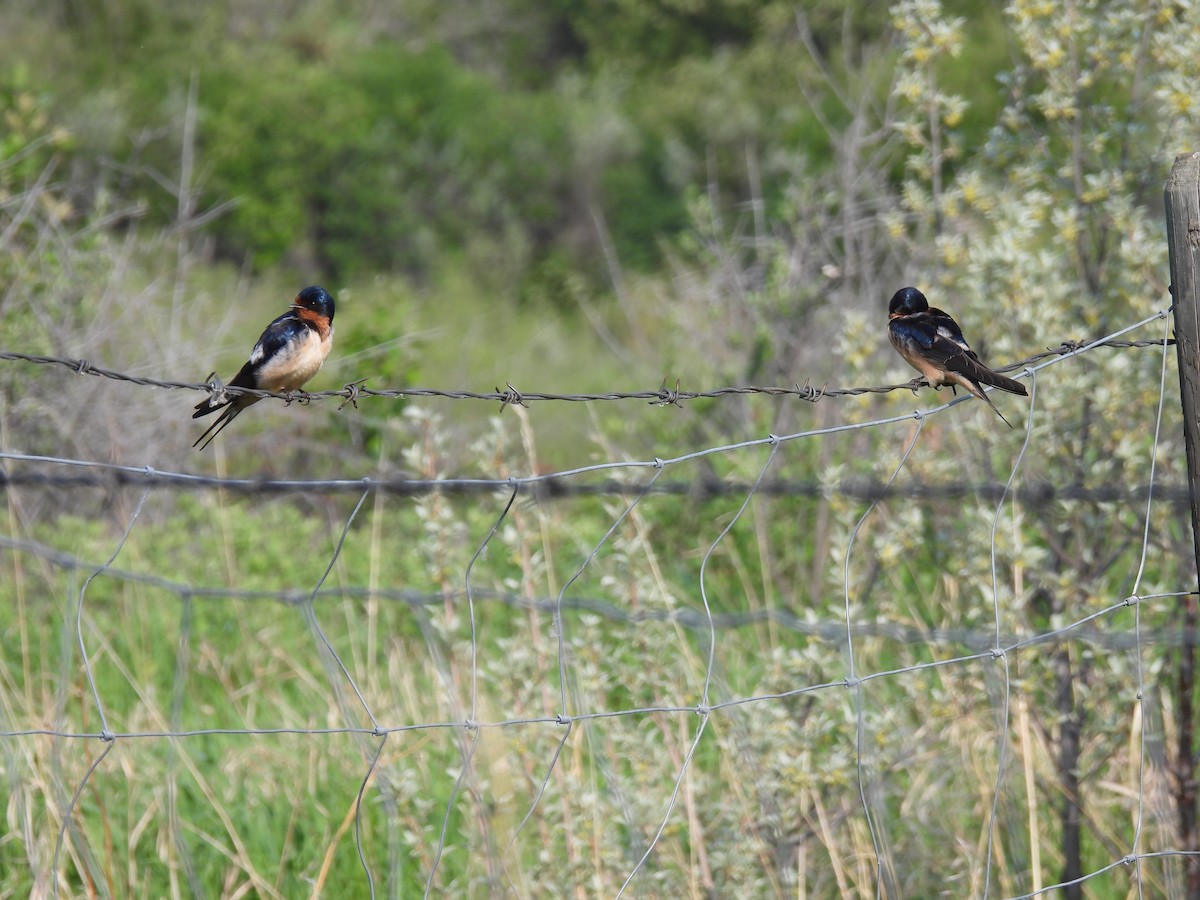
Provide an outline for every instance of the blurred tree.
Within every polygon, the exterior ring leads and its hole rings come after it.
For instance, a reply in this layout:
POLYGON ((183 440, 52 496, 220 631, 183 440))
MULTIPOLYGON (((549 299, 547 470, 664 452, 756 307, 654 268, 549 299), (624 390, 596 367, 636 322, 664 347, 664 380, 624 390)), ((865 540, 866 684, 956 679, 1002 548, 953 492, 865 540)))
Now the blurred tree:
POLYGON ((472 244, 504 248, 481 256, 507 258, 508 294, 561 257, 594 279, 607 270, 606 245, 625 266, 646 270, 660 266, 664 248, 689 227, 688 195, 705 193, 728 215, 749 202, 779 208, 798 153, 824 171, 837 153, 821 120, 848 123, 850 115, 829 91, 829 73, 839 79, 889 42, 887 18, 877 6, 805 0, 801 5, 743 0, 691 0, 611 4, 496 0, 487 4, 409 0, 387 9, 318 0, 160 7, 134 0, 97 4, 64 2, 22 6, 23 17, 52 22, 71 44, 72 67, 41 66, 41 75, 74 100, 87 178, 107 178, 110 188, 147 206, 152 224, 170 222, 176 202, 160 185, 179 157, 178 128, 186 85, 196 76, 202 107, 197 174, 206 202, 237 201, 235 213, 214 225, 222 255, 266 267, 284 259, 336 273, 382 270, 426 274, 445 258, 473 259, 472 244), (607 140, 614 122, 622 136, 607 140))

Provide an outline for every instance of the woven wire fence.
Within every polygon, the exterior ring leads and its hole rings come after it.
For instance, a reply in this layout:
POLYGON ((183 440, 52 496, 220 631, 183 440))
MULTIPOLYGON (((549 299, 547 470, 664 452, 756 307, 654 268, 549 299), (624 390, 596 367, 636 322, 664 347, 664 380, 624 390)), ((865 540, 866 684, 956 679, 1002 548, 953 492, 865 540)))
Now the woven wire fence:
MULTIPOLYGON (((984 486, 905 479, 931 423, 969 397, 899 415, 697 448, 674 456, 595 462, 551 473, 495 477, 241 479, 0 450, 6 490, 84 492, 130 499, 107 559, 83 558, 66 535, 23 527, 13 505, 1 543, 17 604, 8 621, 0 764, 10 788, 8 855, 30 871, 36 894, 120 894, 131 885, 162 882, 179 894, 288 896, 293 870, 317 893, 396 896, 400 894, 638 896, 921 894, 934 878, 944 892, 965 896, 1034 896, 1085 883, 1112 893, 1177 891, 1182 875, 1165 770, 1170 652, 1192 638, 1169 624, 1192 586, 1157 584, 1154 539, 1183 520, 1183 488, 1155 484, 1170 359, 1169 336, 1125 339, 1171 319, 1166 309, 1093 342, 1071 342, 1009 367, 1030 385, 1025 431, 1004 480, 984 486), (1105 489, 1022 480, 1041 439, 1040 373, 1115 349, 1158 348, 1162 358, 1150 449, 1138 482, 1105 489), (1132 561, 1128 591, 1064 605, 1033 631, 1013 615, 1021 512, 1057 503, 1073 511, 1101 503, 1136 512, 1140 533, 1116 562, 1132 561), (951 625, 882 617, 870 607, 883 571, 888 590, 929 591, 939 573, 904 573, 905 554, 869 540, 874 524, 966 495, 991 503, 986 542, 971 544, 967 532, 935 535, 977 579, 980 619, 951 625), (1065 666, 1077 672, 1078 703, 1109 727, 1079 762, 1106 777, 1074 784, 1091 806, 1124 811, 1125 824, 1095 823, 1083 873, 1064 879, 1061 856, 1042 846, 1062 790, 1040 765, 1064 739, 1048 679, 1065 666), (845 525, 835 546, 811 551, 820 605, 793 603, 747 563, 774 551, 760 530, 771 515, 791 516, 799 539, 809 507, 769 506, 790 499, 840 503, 845 525), (802 483, 773 477, 793 448, 869 430, 892 433, 895 456, 870 483, 802 483), (194 571, 188 532, 153 514, 156 501, 215 497, 214 527, 229 531, 205 581, 175 577, 164 559, 194 571), (654 536, 663 519, 698 528, 676 505, 650 521, 653 503, 718 504, 682 555, 663 553, 654 536), (730 461, 745 477, 688 478, 678 474, 702 460, 730 461), (393 559, 420 557, 427 576, 419 585, 389 582, 393 559), (232 505, 260 503, 269 513, 247 532, 223 513, 232 505), (1125 697, 1103 694, 1096 659, 1114 667, 1125 697), (161 882, 144 882, 132 863, 162 870, 161 882), (1118 784, 1107 766, 1117 756, 1127 764, 1118 784), (416 517, 417 529, 396 528, 397 517, 416 517), (302 518, 291 501, 313 503, 302 518)), ((302 400, 436 396, 517 405, 550 400, 665 403, 746 393, 789 394, 811 401, 912 387, 679 390, 580 395, 367 390, 359 382, 302 400)), ((57 365, 134 385, 220 393, 225 386, 137 379, 83 362, 0 351, 12 364, 57 365)))

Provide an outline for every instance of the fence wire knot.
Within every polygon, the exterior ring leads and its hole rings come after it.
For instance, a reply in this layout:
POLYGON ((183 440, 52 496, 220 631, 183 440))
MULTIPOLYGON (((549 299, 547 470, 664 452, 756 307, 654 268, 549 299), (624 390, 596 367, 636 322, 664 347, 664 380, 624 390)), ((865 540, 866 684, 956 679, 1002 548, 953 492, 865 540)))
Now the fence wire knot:
POLYGON ((711 707, 706 704, 698 704, 695 709, 695 713, 699 716, 706 717, 711 713, 711 707))
POLYGON ((106 729, 105 729, 100 732, 99 737, 102 742, 109 743, 116 741, 116 734, 106 729))
POLYGON ((1131 866, 1137 862, 1138 858, 1137 854, 1129 853, 1122 858, 1121 862, 1127 867, 1131 866))
POLYGON ((502 412, 508 405, 519 406, 524 406, 528 408, 521 393, 510 383, 506 381, 506 390, 501 391, 498 386, 494 389, 498 395, 501 402, 500 411, 502 412))
POLYGON ((571 725, 573 721, 572 717, 564 713, 556 714, 555 723, 559 725, 571 725))
POLYGON ((211 372, 206 380, 206 387, 209 394, 208 401, 209 407, 215 407, 225 405, 230 402, 224 383, 219 377, 216 372, 211 372))
POLYGON ((843 686, 849 689, 851 689, 859 687, 861 683, 861 679, 853 676, 848 676, 844 679, 843 686))
POLYGON ((670 405, 682 408, 680 401, 680 380, 676 379, 675 385, 673 389, 667 387, 665 378, 658 391, 656 399, 649 402, 652 405, 663 406, 670 405))
POLYGON ((74 368, 77 374, 83 375, 84 374, 89 374, 92 370, 92 365, 87 359, 80 359, 76 361, 74 368))
POLYGON ((1081 349, 1087 345, 1087 341, 1071 340, 1064 340, 1058 348, 1047 348, 1048 350, 1065 354, 1075 352, 1081 349))
POLYGON ((797 396, 801 399, 816 403, 824 397, 828 388, 828 382, 824 383, 819 389, 813 388, 810 383, 809 379, 806 379, 803 385, 797 384, 795 386, 797 396))
POLYGON ((348 405, 352 405, 356 409, 358 409, 357 401, 361 393, 361 386, 369 379, 363 378, 356 381, 345 384, 342 391, 345 395, 345 399, 338 407, 339 412, 348 405))
POLYGON ((285 605, 298 606, 308 603, 312 598, 309 593, 298 589, 289 589, 281 593, 280 599, 285 605))
POLYGON ((1006 651, 1002 648, 997 647, 991 649, 990 652, 992 659, 997 660, 1006 659, 1006 651))

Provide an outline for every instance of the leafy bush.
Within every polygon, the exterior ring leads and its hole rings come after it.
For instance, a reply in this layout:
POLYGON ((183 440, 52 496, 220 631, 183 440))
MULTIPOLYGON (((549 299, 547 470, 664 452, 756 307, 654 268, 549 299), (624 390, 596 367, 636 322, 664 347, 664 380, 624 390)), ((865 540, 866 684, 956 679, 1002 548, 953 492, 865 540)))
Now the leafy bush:
POLYGON ((469 241, 478 231, 502 235, 511 228, 532 233, 552 231, 558 210, 553 196, 560 183, 563 134, 553 104, 546 97, 507 95, 485 79, 460 68, 443 49, 415 53, 387 44, 318 63, 292 51, 277 51, 247 67, 242 57, 225 60, 205 90, 204 154, 214 168, 209 189, 214 197, 234 196, 241 202, 217 231, 227 252, 248 247, 262 264, 269 264, 289 253, 311 257, 320 269, 340 279, 375 270, 427 274, 438 256, 469 241))

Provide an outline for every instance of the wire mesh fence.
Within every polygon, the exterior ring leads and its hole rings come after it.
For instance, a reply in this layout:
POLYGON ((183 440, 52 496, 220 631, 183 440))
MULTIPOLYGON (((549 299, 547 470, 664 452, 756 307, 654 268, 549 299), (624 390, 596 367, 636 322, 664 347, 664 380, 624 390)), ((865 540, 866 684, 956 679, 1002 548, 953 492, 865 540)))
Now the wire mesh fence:
MULTIPOLYGON (((123 892, 152 884, 191 894, 287 896, 301 880, 315 893, 677 896, 834 894, 1032 896, 1090 881, 1099 891, 1169 893, 1179 885, 1181 857, 1171 796, 1172 654, 1197 638, 1175 626, 1175 610, 1196 592, 1172 580, 1182 486, 1157 483, 1170 338, 1122 339, 1170 318, 1166 309, 1093 342, 1071 342, 1006 368, 1029 380, 1030 411, 1001 481, 931 480, 915 464, 933 423, 966 396, 909 413, 724 443, 650 459, 608 459, 554 472, 493 477, 238 479, 71 458, 0 451, 10 516, 0 543, 11 576, 0 762, 10 789, 7 857, 40 895, 123 892), (1044 372, 1110 349, 1159 348, 1157 408, 1137 410, 1140 427, 1153 428, 1143 469, 1125 484, 1056 483, 1026 471, 1056 427, 1038 404, 1044 372), (793 448, 867 430, 894 438, 875 478, 816 481, 779 477, 793 448), (74 551, 105 534, 77 524, 24 523, 15 494, 52 490, 98 498, 123 519, 102 560, 74 551), (1021 536, 1036 517, 1071 519, 1096 578, 1083 582, 1021 536), (1074 853, 1066 844, 1071 809, 1091 817, 1086 845, 1074 853), (699 461, 728 461, 725 474, 684 477, 699 461), (1074 740, 1074 762, 1058 766, 1074 740)), ((674 390, 579 395, 366 390, 358 383, 304 399, 432 396, 501 402, 638 400, 665 403, 755 392, 815 399, 912 387, 674 390)), ((0 352, 16 365, 58 365, 142 387, 219 391, 223 386, 137 379, 77 361, 0 352)))

